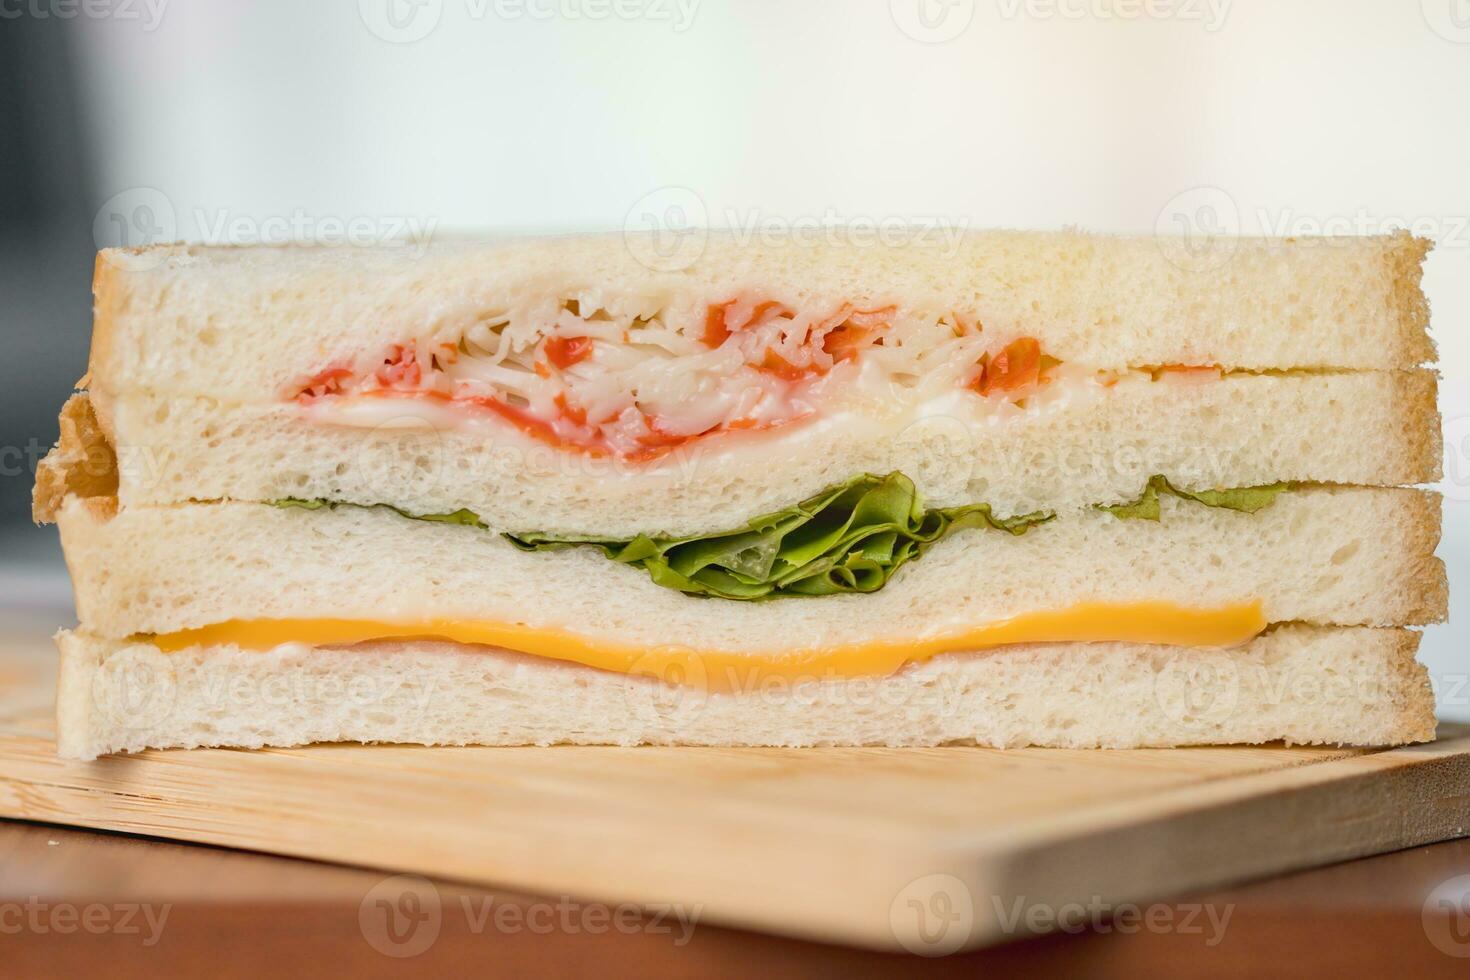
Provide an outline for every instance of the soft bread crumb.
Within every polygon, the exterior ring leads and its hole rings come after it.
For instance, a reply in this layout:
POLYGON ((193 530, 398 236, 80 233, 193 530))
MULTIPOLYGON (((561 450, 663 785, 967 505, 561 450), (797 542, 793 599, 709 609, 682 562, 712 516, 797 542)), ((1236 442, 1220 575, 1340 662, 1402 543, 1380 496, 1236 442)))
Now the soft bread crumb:
POLYGON ((786 746, 851 745, 924 746, 944 744, 1121 748, 1276 741, 1306 744, 1392 745, 1434 738, 1433 698, 1426 671, 1413 659, 1419 636, 1408 630, 1285 626, 1231 651, 1114 644, 1028 644, 989 654, 949 655, 886 678, 820 682, 734 694, 711 695, 650 680, 552 663, 485 648, 423 642, 369 644, 350 648, 282 648, 265 654, 221 646, 164 654, 147 644, 114 643, 81 633, 61 633, 62 672, 58 701, 58 750, 64 757, 83 758, 150 747, 285 746, 327 741, 505 745, 556 744, 786 746))
POLYGON ((667 468, 628 467, 540 446, 521 448, 498 422, 453 429, 405 428, 368 429, 312 424, 295 405, 229 405, 209 398, 167 398, 157 394, 94 395, 126 457, 141 461, 122 483, 123 506, 219 499, 266 501, 291 497, 393 504, 415 513, 444 513, 467 507, 494 529, 627 538, 643 532, 694 534, 737 527, 756 515, 783 508, 863 472, 901 471, 913 478, 930 507, 988 502, 1003 516, 1042 510, 1066 513, 1134 498, 1156 472, 1190 488, 1239 487, 1286 480, 1373 485, 1417 484, 1437 480, 1441 458, 1434 373, 1428 370, 1274 377, 1240 376, 1193 386, 1155 384, 1056 406, 995 424, 946 411, 895 430, 850 416, 824 425, 794 424, 756 445, 757 453, 722 453, 719 444, 674 458, 667 468))
POLYGON ((1103 368, 1143 364, 1221 364, 1227 367, 1405 369, 1434 360, 1419 272, 1430 243, 1407 234, 1336 238, 1223 238, 1209 242, 1209 262, 1182 261, 1168 237, 996 230, 883 244, 857 241, 749 243, 730 233, 711 232, 691 260, 669 269, 648 261, 651 238, 618 233, 495 241, 443 240, 416 247, 355 248, 166 246, 139 252, 104 251, 95 266, 96 322, 91 370, 95 386, 116 392, 143 389, 237 400, 270 399, 338 358, 370 355, 428 332, 436 334, 494 316, 532 330, 568 300, 616 314, 661 311, 681 322, 702 319, 706 305, 750 292, 804 309, 899 306, 898 332, 955 312, 974 319, 999 340, 1029 334, 1061 360, 1103 368))
POLYGON ((1439 534, 1440 497, 1413 489, 1317 488, 1289 492, 1253 515, 1166 498, 1161 521, 1126 521, 1096 510, 1059 518, 1017 536, 985 528, 959 530, 898 571, 882 590, 869 594, 743 602, 692 598, 652 583, 645 571, 614 562, 590 546, 526 554, 496 534, 475 528, 409 520, 382 509, 307 510, 234 503, 125 508, 112 522, 100 523, 80 505, 63 507, 59 526, 74 578, 80 622, 104 637, 169 632, 240 618, 476 619, 565 628, 618 642, 651 645, 697 641, 710 649, 810 648, 882 637, 921 635, 944 624, 994 622, 1023 611, 1061 609, 1089 600, 1170 601, 1186 606, 1221 606, 1260 599, 1269 621, 1299 620, 1342 625, 1398 626, 1442 619, 1446 604, 1444 566, 1434 553, 1439 534))

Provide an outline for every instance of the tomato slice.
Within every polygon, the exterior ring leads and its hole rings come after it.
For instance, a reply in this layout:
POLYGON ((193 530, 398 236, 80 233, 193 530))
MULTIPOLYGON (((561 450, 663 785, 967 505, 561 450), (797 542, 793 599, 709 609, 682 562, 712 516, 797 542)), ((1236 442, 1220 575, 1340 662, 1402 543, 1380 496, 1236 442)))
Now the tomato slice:
POLYGON ((738 322, 732 321, 730 317, 731 308, 737 304, 738 300, 731 300, 721 304, 711 304, 707 309, 704 331, 702 341, 707 347, 714 348, 721 346, 731 333, 764 323, 768 319, 773 316, 792 316, 793 311, 778 301, 764 301, 755 305, 747 318, 738 322))
POLYGON ((546 339, 544 349, 548 361, 559 369, 565 369, 585 359, 591 355, 593 348, 592 337, 566 337, 557 336, 546 339))
POLYGON ((1039 342, 1034 338, 1025 337, 1015 340, 985 362, 975 384, 977 391, 986 396, 998 392, 1013 392, 1026 390, 1036 385, 1039 379, 1041 364, 1041 352, 1039 342))
POLYGON ((821 347, 836 363, 855 358, 860 351, 867 346, 876 334, 879 328, 870 328, 853 325, 849 322, 835 328, 824 336, 821 347))
POLYGON ((712 349, 720 347, 732 332, 726 323, 726 311, 737 301, 731 300, 726 303, 717 305, 710 305, 707 309, 704 332, 702 339, 704 344, 712 349))
MULTIPOLYGON (((722 431, 764 429, 784 425, 806 415, 767 421, 745 418, 727 419, 699 433, 679 434, 669 431, 658 417, 644 415, 647 431, 634 439, 637 450, 627 454, 623 442, 612 448, 616 430, 605 428, 605 422, 589 422, 585 408, 575 403, 571 388, 555 374, 594 356, 595 339, 587 336, 554 336, 544 339, 530 369, 551 386, 556 412, 548 418, 493 391, 475 395, 473 387, 452 393, 442 390, 455 381, 452 375, 442 375, 443 365, 458 360, 458 347, 450 344, 422 359, 414 343, 391 346, 383 361, 367 384, 353 384, 354 371, 336 364, 311 379, 296 397, 303 400, 355 390, 361 395, 396 398, 417 397, 485 411, 513 424, 527 436, 557 447, 598 455, 622 454, 633 460, 661 457, 673 448, 722 431)), ((791 307, 774 300, 755 302, 739 298, 707 305, 702 342, 710 348, 719 348, 736 332, 766 328, 758 337, 764 343, 766 330, 774 337, 779 326, 784 343, 801 343, 799 353, 788 357, 777 343, 741 345, 749 367, 796 386, 825 374, 831 363, 854 359, 893 320, 895 306, 859 310, 846 302, 824 320, 807 323, 791 307), (831 361, 815 353, 818 345, 831 361), (791 322, 775 323, 779 318, 790 318, 791 322)), ((778 389, 784 386, 768 382, 766 388, 778 389)))

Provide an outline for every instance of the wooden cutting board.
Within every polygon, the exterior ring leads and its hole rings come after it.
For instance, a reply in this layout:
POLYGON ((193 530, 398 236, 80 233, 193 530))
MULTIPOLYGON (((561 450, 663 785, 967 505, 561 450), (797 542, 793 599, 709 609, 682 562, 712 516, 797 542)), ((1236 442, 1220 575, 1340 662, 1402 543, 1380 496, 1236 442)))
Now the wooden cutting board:
POLYGON ((1470 727, 1445 727, 1436 744, 1384 751, 1269 746, 1120 751, 937 749, 720 750, 716 749, 317 747, 290 750, 150 752, 83 763, 55 757, 49 703, 52 656, 40 643, 0 645, 0 816, 123 831, 506 886, 586 900, 675 904, 702 920, 874 947, 938 954, 1042 930, 1080 908, 1115 909, 1231 882, 1470 834, 1470 727))

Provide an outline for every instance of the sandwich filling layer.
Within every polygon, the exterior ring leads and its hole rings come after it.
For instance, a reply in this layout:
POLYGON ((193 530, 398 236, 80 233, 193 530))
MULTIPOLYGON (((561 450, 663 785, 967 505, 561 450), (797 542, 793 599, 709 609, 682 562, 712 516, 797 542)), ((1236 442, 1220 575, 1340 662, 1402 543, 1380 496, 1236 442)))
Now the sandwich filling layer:
POLYGON ((844 402, 909 403, 1002 419, 1039 404, 1094 394, 1126 380, 1194 384, 1222 379, 1219 365, 1147 365, 1126 370, 1097 370, 1053 358, 1033 336, 988 333, 977 316, 955 313, 925 318, 901 317, 898 306, 845 304, 819 309, 743 293, 706 304, 702 318, 679 317, 664 309, 638 315, 591 308, 572 298, 528 320, 493 315, 467 326, 441 328, 360 357, 337 359, 298 378, 283 394, 303 406, 311 422, 358 427, 402 426, 411 418, 445 429, 488 419, 559 450, 639 464, 654 462, 683 447, 719 436, 774 430, 839 410, 844 402))
MULTIPOLYGON (((755 518, 739 528, 692 536, 638 535, 632 538, 572 537, 532 533, 506 533, 507 540, 527 552, 556 550, 578 545, 595 546, 610 560, 642 569, 656 585, 693 595, 735 600, 756 600, 874 592, 884 587, 898 569, 950 534, 965 529, 992 529, 1019 535, 1056 517, 1044 511, 999 518, 985 502, 946 508, 927 508, 912 479, 896 471, 885 476, 861 475, 790 507, 755 518)), ((1154 475, 1134 501, 1095 507, 1123 520, 1160 520, 1160 494, 1220 509, 1254 513, 1270 505, 1293 485, 1285 482, 1253 487, 1192 491, 1177 487, 1162 475, 1154 475)), ((440 514, 414 514, 390 505, 377 504, 409 519, 489 529, 476 513, 465 508, 440 514)), ((287 499, 276 502, 276 506, 314 510, 344 506, 336 501, 287 499)))
POLYGON ((484 645, 620 673, 654 677, 672 683, 716 691, 749 690, 766 684, 893 674, 908 663, 921 663, 943 653, 981 651, 1014 644, 1052 642, 1122 642, 1195 647, 1228 647, 1248 642, 1268 626, 1260 601, 1206 609, 1161 602, 1101 603, 1082 603, 1067 609, 1027 613, 996 622, 930 635, 773 653, 741 652, 673 645, 637 645, 590 638, 568 630, 503 622, 443 619, 404 623, 338 619, 240 620, 137 639, 150 642, 165 652, 228 644, 251 650, 268 650, 289 644, 321 646, 407 638, 437 639, 466 644, 484 645))

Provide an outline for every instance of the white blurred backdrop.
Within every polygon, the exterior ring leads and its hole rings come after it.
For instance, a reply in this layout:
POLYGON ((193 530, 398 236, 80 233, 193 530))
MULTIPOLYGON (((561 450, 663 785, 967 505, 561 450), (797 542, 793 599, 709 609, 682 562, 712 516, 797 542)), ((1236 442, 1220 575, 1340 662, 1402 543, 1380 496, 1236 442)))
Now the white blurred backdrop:
MULTIPOLYGON (((950 226, 1168 230, 1181 214, 1239 233, 1379 232, 1402 225, 1439 241, 1425 274, 1444 371, 1442 402, 1450 444, 1443 553, 1452 574, 1452 624, 1429 629, 1424 650, 1448 717, 1470 717, 1470 339, 1464 329, 1470 307, 1470 0, 498 0, 136 0, 65 18, 91 177, 85 217, 97 235, 245 241, 292 231, 314 237, 391 234, 394 230, 617 228, 672 194, 691 216, 718 225, 762 221, 941 221, 950 226)), ((65 383, 34 397, 59 406, 65 383)), ((88 324, 71 321, 57 330, 83 338, 88 324)))

